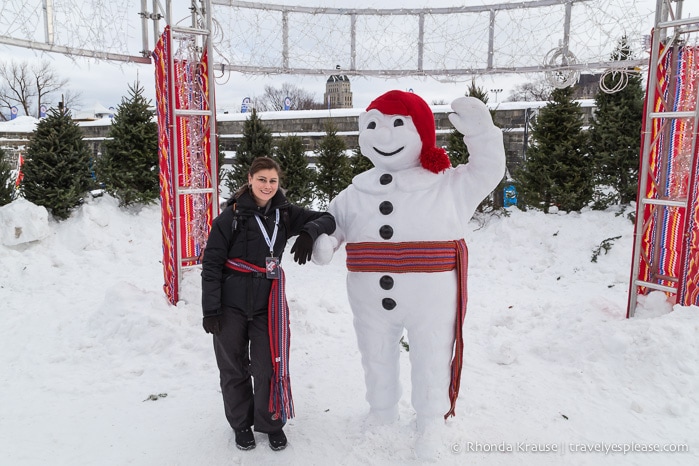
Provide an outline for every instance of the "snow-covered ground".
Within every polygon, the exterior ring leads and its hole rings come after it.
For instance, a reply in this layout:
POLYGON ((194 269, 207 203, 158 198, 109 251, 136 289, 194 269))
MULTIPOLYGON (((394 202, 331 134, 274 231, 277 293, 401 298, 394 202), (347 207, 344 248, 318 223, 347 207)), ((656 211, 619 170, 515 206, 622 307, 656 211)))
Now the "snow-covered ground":
MULTIPOLYGON (((286 424, 290 447, 278 453, 268 449, 266 437, 257 435, 258 448, 245 452, 238 451, 224 416, 211 338, 201 329, 199 269, 185 271, 179 306, 169 306, 162 290, 160 215, 157 205, 126 211, 108 196, 89 201, 62 223, 49 222, 48 236, 35 242, 0 247, 0 465, 179 465, 286 464, 299 465, 418 464, 413 452, 415 420, 410 404, 409 355, 403 351, 403 397, 397 424, 366 430, 361 423, 368 409, 364 397, 363 375, 346 294, 343 249, 325 268, 310 263, 301 267, 285 256, 292 324, 291 371, 297 417, 286 424)), ((697 465, 699 456, 699 308, 673 306, 661 292, 641 297, 636 317, 625 319, 633 227, 628 219, 608 211, 548 215, 511 209, 508 215, 471 221, 472 228, 464 233, 470 249, 469 306, 465 324, 465 361, 456 417, 449 420, 437 463, 460 465, 697 465), (609 251, 590 261, 603 240, 617 237, 609 251), (643 452, 648 449, 689 450, 682 452, 643 452)))

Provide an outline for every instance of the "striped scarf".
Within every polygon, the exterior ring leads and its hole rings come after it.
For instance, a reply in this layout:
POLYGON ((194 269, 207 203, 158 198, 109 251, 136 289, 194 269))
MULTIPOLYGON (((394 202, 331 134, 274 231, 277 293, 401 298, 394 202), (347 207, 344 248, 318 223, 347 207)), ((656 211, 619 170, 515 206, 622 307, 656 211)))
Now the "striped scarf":
MULTIPOLYGON (((289 370, 290 327, 288 306, 285 295, 285 278, 283 269, 279 266, 280 278, 273 280, 268 303, 268 327, 271 355, 274 373, 270 385, 269 412, 274 413, 273 419, 281 418, 283 422, 294 417, 294 408, 291 389, 289 370)), ((241 259, 228 259, 225 266, 239 272, 255 272, 266 273, 265 268, 247 262, 241 259)))
POLYGON ((451 364, 451 378, 449 390, 450 410, 444 415, 445 419, 455 415, 456 400, 459 392, 463 359, 463 325, 467 304, 467 284, 468 250, 464 239, 452 241, 399 242, 387 243, 370 242, 350 243, 346 244, 347 258, 346 263, 349 271, 361 272, 403 273, 438 272, 456 270, 458 281, 458 296, 453 354, 451 364))

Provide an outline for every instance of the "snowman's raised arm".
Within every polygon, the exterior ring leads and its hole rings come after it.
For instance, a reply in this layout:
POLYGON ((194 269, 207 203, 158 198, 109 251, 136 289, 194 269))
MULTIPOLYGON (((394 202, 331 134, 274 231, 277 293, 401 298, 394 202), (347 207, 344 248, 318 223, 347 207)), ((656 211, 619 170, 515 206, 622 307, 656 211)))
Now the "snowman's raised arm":
POLYGON ((457 167, 454 175, 459 177, 459 182, 455 184, 458 196, 466 200, 470 210, 475 208, 497 185, 505 174, 505 152, 502 131, 494 125, 488 107, 481 101, 473 97, 460 97, 453 101, 451 107, 455 111, 448 116, 453 126, 464 135, 464 141, 468 148, 469 154, 468 164, 457 167))

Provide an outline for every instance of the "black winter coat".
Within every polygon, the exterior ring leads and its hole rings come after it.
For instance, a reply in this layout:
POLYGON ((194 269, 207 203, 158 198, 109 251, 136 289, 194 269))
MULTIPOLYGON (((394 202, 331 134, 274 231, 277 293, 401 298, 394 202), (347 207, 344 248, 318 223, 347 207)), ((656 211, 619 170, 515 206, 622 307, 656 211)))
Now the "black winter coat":
POLYGON ((274 256, 281 260, 288 238, 297 235, 302 231, 308 233, 314 241, 321 233, 332 234, 335 229, 335 218, 329 213, 309 210, 290 204, 280 189, 271 200, 266 209, 257 206, 249 192, 244 192, 235 202, 236 215, 232 202, 214 219, 202 260, 202 307, 204 316, 217 315, 227 308, 240 310, 251 318, 255 315, 267 313, 267 306, 272 280, 266 278, 264 274, 237 272, 229 269, 224 265, 228 258, 240 258, 257 266, 265 267, 265 258, 270 257, 270 249, 266 242, 255 216, 261 219, 271 240, 273 234, 276 210, 280 210, 280 218, 277 236, 274 246, 274 256))

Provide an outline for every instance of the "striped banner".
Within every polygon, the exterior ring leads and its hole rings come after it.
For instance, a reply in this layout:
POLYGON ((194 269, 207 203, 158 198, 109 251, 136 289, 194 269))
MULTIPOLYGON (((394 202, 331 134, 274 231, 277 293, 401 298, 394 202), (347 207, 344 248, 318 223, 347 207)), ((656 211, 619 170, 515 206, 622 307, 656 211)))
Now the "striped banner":
MULTIPOLYGON (((678 289, 678 303, 685 305, 699 304, 699 265, 696 260, 699 249, 699 214, 697 177, 697 147, 692 154, 692 143, 695 130, 692 118, 654 118, 651 127, 651 142, 646 193, 639 193, 650 199, 688 199, 688 208, 680 207, 660 209, 651 204, 644 204, 643 210, 644 229, 641 240, 641 258, 638 279, 678 289)), ((664 55, 656 70, 658 83, 652 102, 654 112, 695 111, 699 70, 698 47, 683 46, 661 51, 664 55)), ((645 287, 639 287, 638 292, 644 294, 651 290, 645 287)))
MULTIPOLYGON (((696 139, 699 128, 694 127, 694 121, 690 119, 683 119, 682 137, 678 144, 683 158, 682 163, 686 166, 687 174, 681 181, 681 192, 688 200, 687 218, 683 240, 683 252, 680 266, 681 270, 678 303, 686 306, 693 305, 699 305, 699 144, 696 139), (693 142, 695 146, 692 151, 693 142)), ((683 84, 680 97, 682 104, 681 111, 697 111, 697 96, 699 92, 699 46, 685 46, 683 55, 682 68, 683 84)))
POLYGON ((170 95, 170 91, 172 84, 168 66, 171 50, 170 29, 168 25, 159 39, 153 53, 155 68, 156 95, 158 128, 159 154, 159 169, 163 255, 164 291, 170 302, 174 305, 178 300, 178 289, 179 279, 178 275, 175 214, 175 191, 173 183, 174 174, 171 125, 173 110, 170 95))
MULTIPOLYGON (((210 168, 212 161, 210 155, 211 135, 210 118, 206 116, 182 117, 178 116, 176 120, 178 153, 178 187, 182 189, 192 188, 194 189, 209 188, 217 184, 210 179, 210 168)), ((182 266, 191 266, 200 263, 200 257, 205 247, 213 216, 212 195, 207 193, 180 194, 180 235, 179 242, 182 253, 182 266)), ((208 110, 208 57, 205 50, 198 62, 179 59, 175 59, 176 90, 175 94, 176 108, 191 110, 208 110)))
MULTIPOLYGON (((680 282, 678 303, 687 306, 692 305, 699 306, 699 171, 696 166, 693 173, 692 189, 691 194, 689 199, 691 208, 687 228, 688 234, 686 240, 686 245, 682 268, 685 279, 680 282)), ((695 154, 695 161, 698 157, 695 154)))
POLYGON ((164 290, 170 302, 175 305, 179 299, 179 275, 181 267, 196 265, 200 260, 217 206, 213 205, 212 187, 218 187, 218 180, 211 178, 211 167, 218 162, 211 159, 212 130, 213 120, 207 116, 187 116, 175 115, 175 109, 194 110, 208 110, 209 85, 208 80, 208 57, 206 51, 197 59, 173 58, 174 74, 169 68, 173 46, 171 30, 168 25, 159 39, 154 51, 159 148, 160 187, 163 252, 164 290))

